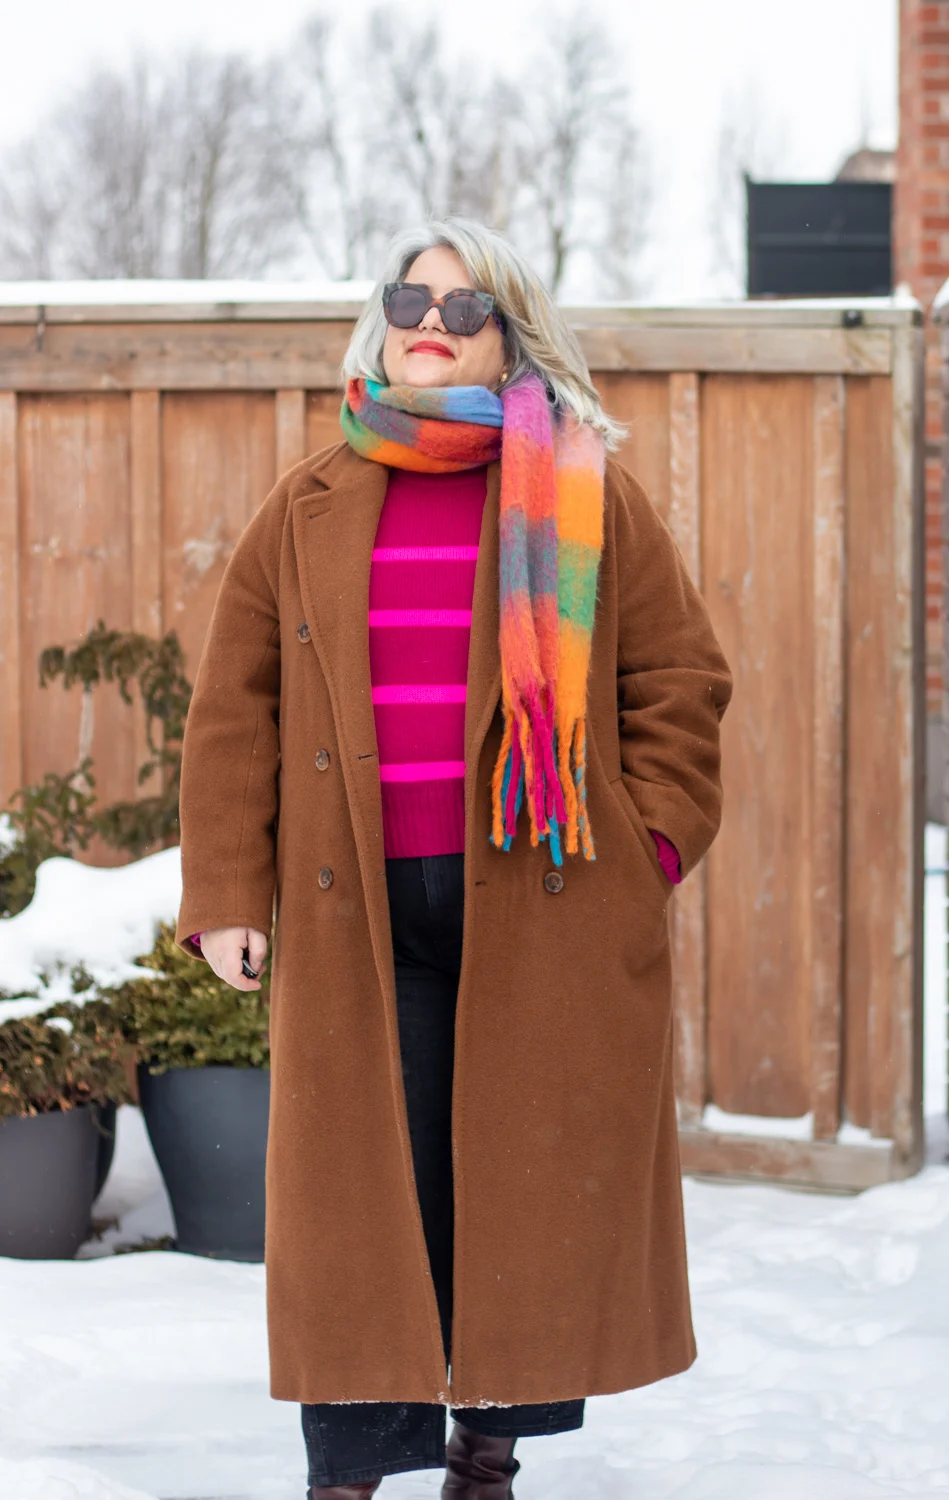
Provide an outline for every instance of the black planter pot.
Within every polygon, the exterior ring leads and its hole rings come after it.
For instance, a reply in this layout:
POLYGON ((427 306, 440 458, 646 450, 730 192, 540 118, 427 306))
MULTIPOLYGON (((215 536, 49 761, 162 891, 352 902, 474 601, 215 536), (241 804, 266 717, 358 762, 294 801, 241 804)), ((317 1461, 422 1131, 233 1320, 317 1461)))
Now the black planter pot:
POLYGON ((221 1066, 174 1069, 154 1077, 143 1064, 138 1071, 141 1106, 148 1133, 169 1194, 177 1232, 177 1249, 187 1253, 248 1262, 264 1260, 264 1186, 270 1087, 270 1070, 221 1066))
POLYGON ((100 1137, 96 1130, 91 1106, 80 1106, 72 1109, 0 1121, 0 1256, 29 1259, 72 1259, 90 1230, 91 1209, 95 1197, 100 1137))
POLYGON ((105 1185, 114 1156, 116 1140, 117 1107, 114 1102, 102 1105, 94 1106, 97 1122, 98 1140, 95 1197, 97 1198, 105 1185))

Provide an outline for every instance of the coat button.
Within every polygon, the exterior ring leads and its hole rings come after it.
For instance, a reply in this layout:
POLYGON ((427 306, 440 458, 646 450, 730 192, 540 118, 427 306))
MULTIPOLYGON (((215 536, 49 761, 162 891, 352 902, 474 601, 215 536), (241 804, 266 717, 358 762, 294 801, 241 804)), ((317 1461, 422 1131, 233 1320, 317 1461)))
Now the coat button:
POLYGON ((319 870, 318 879, 318 884, 321 889, 325 890, 329 889, 333 882, 334 876, 331 867, 323 867, 319 870))
POLYGON ((563 889, 564 883, 563 876, 557 871, 549 871, 544 878, 544 885, 547 891, 553 894, 558 893, 563 889))
POLYGON ((330 757, 329 753, 326 749, 322 748, 316 752, 315 759, 315 765, 317 770, 324 771, 330 766, 330 757))
POLYGON ((309 641, 311 637, 308 623, 304 622, 298 627, 297 633, 298 639, 301 643, 305 643, 309 641))

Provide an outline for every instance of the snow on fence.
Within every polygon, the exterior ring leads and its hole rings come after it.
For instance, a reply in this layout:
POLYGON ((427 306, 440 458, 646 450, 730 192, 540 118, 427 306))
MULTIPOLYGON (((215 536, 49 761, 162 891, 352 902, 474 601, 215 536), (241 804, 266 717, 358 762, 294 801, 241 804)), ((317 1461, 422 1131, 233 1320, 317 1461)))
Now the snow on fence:
MULTIPOLYGON (((915 1171, 922 1151, 923 630, 922 312, 911 298, 572 308, 568 311, 610 412, 631 425, 622 455, 668 522, 703 594, 735 677, 735 697, 724 724, 725 820, 708 859, 675 894, 670 907, 676 974, 676 1048, 684 1168, 852 1189, 915 1171)), ((112 627, 178 631, 193 672, 223 567, 237 537, 281 470, 338 437, 337 369, 365 288, 170 287, 157 283, 128 292, 0 288, 0 768, 3 796, 49 769, 66 770, 90 748, 106 799, 135 796, 134 771, 143 758, 142 722, 105 689, 83 716, 78 695, 37 687, 36 659, 47 644, 73 642, 101 616, 112 627)))

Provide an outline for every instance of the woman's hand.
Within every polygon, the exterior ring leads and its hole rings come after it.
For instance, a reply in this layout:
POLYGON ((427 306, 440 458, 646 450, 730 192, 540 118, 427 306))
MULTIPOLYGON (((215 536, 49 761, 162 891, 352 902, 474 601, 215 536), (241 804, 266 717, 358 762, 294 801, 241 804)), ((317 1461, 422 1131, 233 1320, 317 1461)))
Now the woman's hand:
POLYGON ((268 940, 265 934, 250 927, 230 927, 203 931, 200 938, 202 953, 216 975, 230 985, 240 990, 258 990, 262 987, 259 979, 250 979, 242 972, 242 951, 247 947, 250 967, 259 973, 267 954, 268 940))

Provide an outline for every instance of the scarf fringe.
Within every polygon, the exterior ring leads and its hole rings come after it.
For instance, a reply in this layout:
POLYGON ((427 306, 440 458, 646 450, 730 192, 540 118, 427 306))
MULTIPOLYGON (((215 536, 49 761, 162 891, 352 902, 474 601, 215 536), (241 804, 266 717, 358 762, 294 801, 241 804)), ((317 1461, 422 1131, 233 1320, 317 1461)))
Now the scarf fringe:
POLYGON ((595 860, 595 851, 587 813, 585 715, 558 730, 552 730, 549 715, 541 713, 532 717, 523 704, 518 712, 510 706, 505 709, 502 739, 492 777, 492 843, 501 850, 509 850, 516 832, 517 819, 523 799, 527 800, 532 847, 547 840, 555 866, 563 864, 563 851, 573 855, 581 848, 585 860, 595 860))

